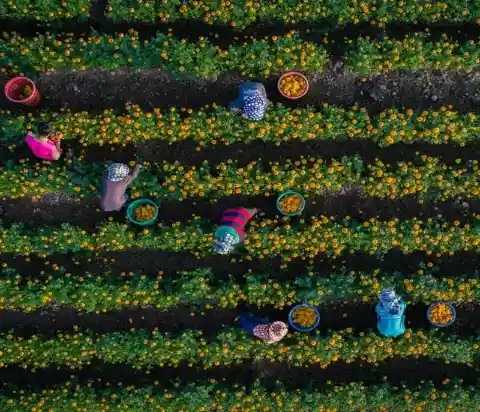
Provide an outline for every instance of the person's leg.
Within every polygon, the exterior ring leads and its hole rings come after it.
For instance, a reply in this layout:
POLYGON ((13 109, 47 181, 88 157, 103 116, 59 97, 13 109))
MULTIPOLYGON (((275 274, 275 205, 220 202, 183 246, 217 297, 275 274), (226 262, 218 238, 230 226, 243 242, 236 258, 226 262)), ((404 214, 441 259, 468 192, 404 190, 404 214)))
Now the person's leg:
POLYGON ((248 333, 253 334, 253 331, 255 327, 261 324, 268 323, 268 318, 265 322, 265 319, 257 318, 250 314, 249 314, 242 316, 239 321, 241 328, 245 330, 248 333))

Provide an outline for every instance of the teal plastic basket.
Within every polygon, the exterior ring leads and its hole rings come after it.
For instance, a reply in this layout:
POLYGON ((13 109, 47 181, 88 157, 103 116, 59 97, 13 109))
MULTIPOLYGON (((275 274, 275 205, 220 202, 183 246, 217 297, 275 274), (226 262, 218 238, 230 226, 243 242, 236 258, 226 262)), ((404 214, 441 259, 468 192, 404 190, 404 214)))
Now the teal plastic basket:
POLYGON ((317 308, 309 304, 297 304, 290 309, 288 316, 288 321, 291 327, 297 331, 302 332, 308 332, 312 331, 317 328, 320 322, 320 314, 317 308), (316 320, 314 324, 310 327, 308 327, 304 328, 299 325, 296 324, 293 319, 293 314, 296 309, 300 309, 302 308, 309 308, 313 310, 315 312, 316 316, 316 320))
POLYGON ((282 215, 289 216, 296 216, 301 214, 304 210, 306 205, 306 201, 304 197, 300 193, 293 191, 287 191, 283 193, 277 198, 277 200, 276 205, 277 209, 282 215), (300 196, 301 200, 302 200, 302 204, 299 210, 293 213, 287 213, 281 210, 280 205, 280 201, 285 197, 289 195, 295 195, 300 196))
POLYGON ((158 212, 159 210, 157 204, 151 200, 147 199, 139 199, 132 202, 127 208, 126 215, 129 221, 137 225, 142 226, 147 226, 153 224, 156 220, 158 216, 158 212), (149 205, 155 207, 155 213, 152 219, 145 221, 139 221, 135 220, 135 210, 138 206, 149 205))

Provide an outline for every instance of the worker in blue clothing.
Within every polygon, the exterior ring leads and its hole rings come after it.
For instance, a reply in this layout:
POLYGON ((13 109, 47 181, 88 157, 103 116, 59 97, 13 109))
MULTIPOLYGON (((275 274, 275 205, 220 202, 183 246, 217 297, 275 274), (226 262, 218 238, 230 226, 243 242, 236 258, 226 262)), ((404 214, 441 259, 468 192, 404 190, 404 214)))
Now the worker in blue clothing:
POLYGON ((402 335, 405 331, 405 313, 406 305, 400 297, 396 295, 394 290, 390 289, 385 289, 380 295, 379 302, 376 306, 377 320, 377 328, 382 335, 389 337, 396 337, 402 335))

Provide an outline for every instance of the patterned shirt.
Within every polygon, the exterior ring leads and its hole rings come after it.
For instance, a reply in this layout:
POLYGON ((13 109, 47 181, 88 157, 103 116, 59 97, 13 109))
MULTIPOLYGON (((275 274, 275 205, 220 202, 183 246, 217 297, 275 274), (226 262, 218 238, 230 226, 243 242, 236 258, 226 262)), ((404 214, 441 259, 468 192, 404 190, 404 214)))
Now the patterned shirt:
POLYGON ((264 116, 266 107, 266 102, 264 98, 258 93, 246 98, 244 106, 243 111, 246 117, 250 120, 262 120, 264 116))
POLYGON ((274 343, 279 341, 283 339, 284 336, 278 335, 272 335, 270 331, 270 324, 263 324, 256 326, 253 331, 254 336, 263 340, 267 343, 274 343))

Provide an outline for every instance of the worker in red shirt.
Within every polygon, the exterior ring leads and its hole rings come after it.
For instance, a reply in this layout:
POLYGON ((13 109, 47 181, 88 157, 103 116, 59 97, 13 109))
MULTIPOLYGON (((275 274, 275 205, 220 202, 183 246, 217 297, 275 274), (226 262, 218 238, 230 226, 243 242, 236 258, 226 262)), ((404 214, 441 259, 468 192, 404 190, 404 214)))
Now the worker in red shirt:
POLYGON ((245 238, 245 227, 249 220, 251 220, 260 211, 255 208, 251 209, 245 208, 234 208, 225 210, 221 219, 219 227, 215 232, 214 249, 216 253, 223 254, 227 254, 231 252, 235 249, 235 246, 243 242, 245 238))

